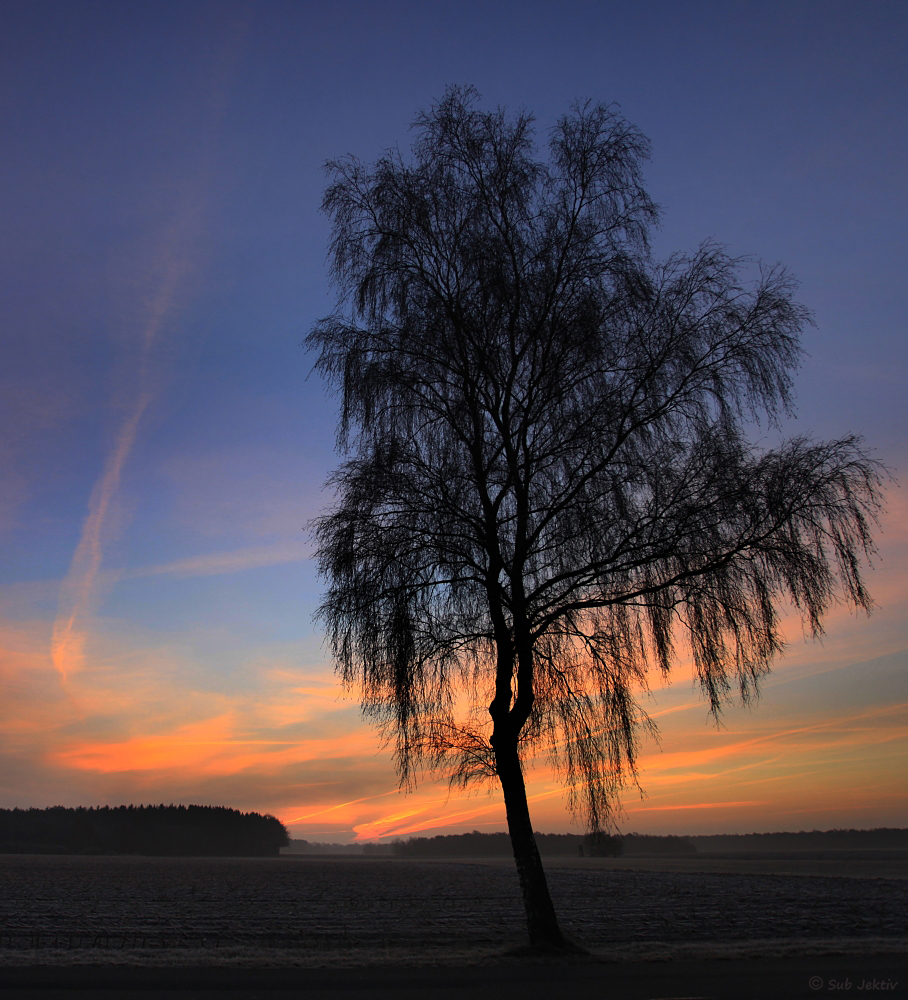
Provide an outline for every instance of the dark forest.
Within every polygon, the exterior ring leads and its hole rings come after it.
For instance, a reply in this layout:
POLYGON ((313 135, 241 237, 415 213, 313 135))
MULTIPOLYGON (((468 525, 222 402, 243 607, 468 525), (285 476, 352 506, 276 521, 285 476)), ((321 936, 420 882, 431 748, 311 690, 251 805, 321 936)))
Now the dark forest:
POLYGON ((160 805, 31 809, 0 810, 0 853, 87 854, 185 856, 274 856, 290 842, 286 829, 275 817, 254 812, 245 813, 227 807, 160 805))

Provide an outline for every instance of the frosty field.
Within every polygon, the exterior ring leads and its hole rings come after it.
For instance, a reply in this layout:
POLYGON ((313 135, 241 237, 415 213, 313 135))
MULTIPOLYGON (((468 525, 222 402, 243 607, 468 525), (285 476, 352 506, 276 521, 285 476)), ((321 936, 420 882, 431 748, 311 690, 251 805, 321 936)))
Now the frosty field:
MULTIPOLYGON (((376 962, 478 961, 522 942, 523 916, 515 872, 510 864, 289 857, 261 859, 33 856, 0 855, 0 964, 268 964, 339 965, 376 962)), ((908 931, 908 883, 905 879, 701 871, 635 869, 625 866, 550 866, 549 879, 564 931, 599 956, 620 958, 906 950, 908 931)))

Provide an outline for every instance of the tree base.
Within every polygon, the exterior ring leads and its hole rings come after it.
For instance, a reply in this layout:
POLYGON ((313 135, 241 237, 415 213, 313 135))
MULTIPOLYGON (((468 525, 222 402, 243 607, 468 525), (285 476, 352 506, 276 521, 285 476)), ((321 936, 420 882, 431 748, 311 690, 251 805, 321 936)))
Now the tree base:
POLYGON ((565 939, 559 942, 541 942, 534 944, 524 944, 505 950, 502 954, 507 957, 526 958, 548 958, 587 957, 591 954, 588 950, 575 942, 565 939))

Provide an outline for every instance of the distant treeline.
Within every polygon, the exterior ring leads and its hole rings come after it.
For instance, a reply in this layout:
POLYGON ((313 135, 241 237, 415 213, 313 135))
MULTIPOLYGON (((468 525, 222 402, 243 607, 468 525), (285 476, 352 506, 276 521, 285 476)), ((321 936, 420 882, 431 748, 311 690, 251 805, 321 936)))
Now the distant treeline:
MULTIPOLYGON (((859 850, 908 850, 908 829, 878 829, 874 830, 841 830, 737 835, 683 836, 632 834, 594 837, 578 834, 534 834, 542 856, 621 856, 632 857, 655 856, 689 856, 701 853, 728 853, 859 850)), ((466 834, 410 838, 383 844, 331 844, 293 840, 283 853, 302 854, 341 854, 374 856, 427 857, 459 856, 464 857, 507 857, 513 854, 507 833, 485 833, 474 831, 466 834)))
MULTIPOLYGON (((535 836, 541 855, 550 857, 559 856, 615 857, 650 854, 671 855, 688 855, 696 853, 696 848, 689 841, 677 836, 658 837, 638 834, 618 835, 545 834, 536 832, 535 836)), ((509 856, 512 852, 509 836, 505 833, 486 833, 474 832, 458 835, 413 838, 391 844, 394 853, 400 856, 444 856, 448 855, 475 856, 509 856)))
POLYGON ((291 839, 287 847, 281 850, 281 854, 292 855, 302 854, 309 855, 344 855, 359 856, 368 855, 391 856, 393 852, 391 843, 386 844, 374 843, 345 843, 312 842, 302 839, 291 839))
POLYGON ((0 853, 95 854, 124 854, 182 856, 274 856, 290 842, 286 828, 274 817, 253 812, 245 813, 227 807, 162 805, 95 807, 0 810, 0 853))
MULTIPOLYGON (((508 834, 474 832, 457 835, 442 835, 431 837, 415 837, 384 844, 330 844, 293 840, 283 854, 337 854, 414 857, 424 856, 509 857, 513 852, 508 834)), ((601 835, 597 837, 578 834, 544 834, 536 832, 535 836, 542 856, 609 856, 653 854, 672 855, 696 854, 696 848, 684 838, 673 836, 657 837, 635 834, 624 836, 601 835)))
POLYGON ((725 834, 702 836, 692 836, 688 838, 699 852, 760 852, 857 850, 908 850, 908 829, 892 828, 878 828, 869 830, 839 829, 823 831, 777 832, 733 835, 725 834))
MULTIPOLYGON (((416 837, 392 843, 393 854, 406 857, 423 856, 508 856, 513 853, 509 836, 505 833, 485 833, 475 831, 458 835, 443 835, 431 837, 416 837)), ((585 856, 616 856, 622 852, 621 838, 605 835, 595 838, 589 836, 570 834, 544 834, 536 832, 535 836, 541 855, 548 856, 580 855, 582 849, 585 856)))

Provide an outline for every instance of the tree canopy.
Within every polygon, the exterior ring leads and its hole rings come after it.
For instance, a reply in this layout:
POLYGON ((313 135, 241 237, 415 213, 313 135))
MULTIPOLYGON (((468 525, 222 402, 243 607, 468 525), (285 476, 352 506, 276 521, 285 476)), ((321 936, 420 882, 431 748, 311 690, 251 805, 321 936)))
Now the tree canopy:
POLYGON ((531 115, 480 110, 475 90, 454 88, 417 119, 412 158, 392 149, 370 167, 350 157, 332 163, 323 207, 333 219, 332 264, 341 299, 336 314, 316 324, 307 342, 318 351, 317 367, 340 394, 339 446, 348 456, 333 478, 335 505, 317 524, 320 566, 329 586, 321 611, 342 677, 395 742, 397 764, 404 783, 422 766, 442 767, 460 785, 478 778, 501 782, 533 940, 559 940, 529 822, 522 768, 531 755, 544 751, 564 781, 571 805, 595 832, 609 827, 621 785, 634 776, 639 735, 651 725, 638 700, 652 668, 668 674, 682 646, 690 651, 704 695, 715 711, 733 693, 749 700, 782 647, 780 617, 787 602, 796 606, 813 636, 837 594, 863 609, 871 605, 859 571, 880 497, 880 471, 854 436, 821 443, 799 437, 769 448, 748 442, 748 427, 777 424, 792 408, 792 376, 808 311, 794 300, 795 282, 781 266, 758 269, 712 242, 659 263, 647 238, 659 215, 641 182, 648 141, 611 106, 578 104, 550 131, 547 160, 538 159, 531 115))

